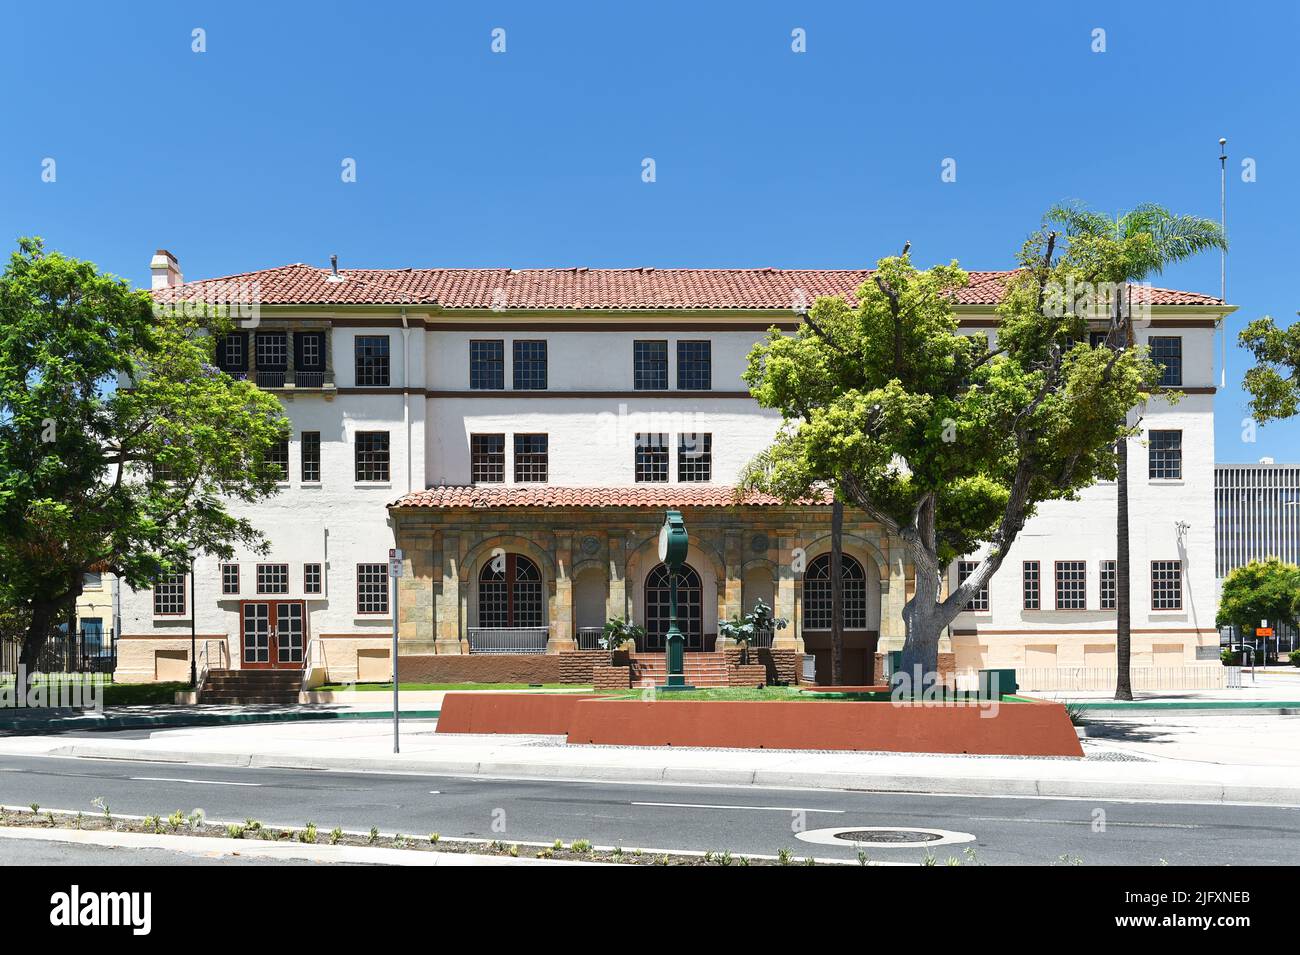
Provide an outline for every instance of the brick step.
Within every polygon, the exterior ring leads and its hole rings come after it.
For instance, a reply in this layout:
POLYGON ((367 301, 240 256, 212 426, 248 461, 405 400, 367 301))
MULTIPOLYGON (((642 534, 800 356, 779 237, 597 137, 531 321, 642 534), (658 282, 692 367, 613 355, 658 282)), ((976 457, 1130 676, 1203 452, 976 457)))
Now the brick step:
POLYGON ((265 705, 293 705, 298 703, 298 697, 296 693, 291 696, 269 696, 265 695, 247 696, 232 695, 210 696, 205 693, 202 702, 206 704, 235 705, 260 704, 265 705))
POLYGON ((250 670, 220 669, 208 672, 200 698, 203 703, 234 705, 249 704, 275 704, 284 705, 297 703, 302 676, 301 670, 284 670, 280 669, 250 670))

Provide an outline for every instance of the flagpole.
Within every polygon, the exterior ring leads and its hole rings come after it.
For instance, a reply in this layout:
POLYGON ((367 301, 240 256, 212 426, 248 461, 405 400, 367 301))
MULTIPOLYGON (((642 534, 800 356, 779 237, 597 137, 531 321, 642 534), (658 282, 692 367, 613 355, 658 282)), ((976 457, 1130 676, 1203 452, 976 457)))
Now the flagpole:
MULTIPOLYGON (((1220 148, 1221 194, 1220 198, 1221 214, 1221 232, 1226 240, 1226 138, 1220 137, 1219 142, 1220 148)), ((1226 326, 1227 318, 1226 313, 1221 319, 1221 377, 1220 388, 1226 388, 1226 367, 1227 359, 1226 336, 1226 326)), ((1226 248, 1220 249, 1221 268, 1221 301, 1226 307, 1226 248)))

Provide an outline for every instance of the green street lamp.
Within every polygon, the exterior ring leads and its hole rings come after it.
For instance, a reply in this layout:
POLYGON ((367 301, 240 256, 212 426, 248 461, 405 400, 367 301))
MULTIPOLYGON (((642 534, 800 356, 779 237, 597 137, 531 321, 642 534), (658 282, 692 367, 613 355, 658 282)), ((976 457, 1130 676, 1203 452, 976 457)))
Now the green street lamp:
POLYGON ((678 626, 678 596, 677 587, 678 573, 685 562, 688 551, 689 539, 681 513, 676 510, 668 510, 660 532, 658 546, 659 559, 667 566, 669 573, 669 626, 665 637, 667 670, 667 683, 658 689, 671 690, 686 690, 694 688, 686 684, 684 673, 684 637, 678 626))

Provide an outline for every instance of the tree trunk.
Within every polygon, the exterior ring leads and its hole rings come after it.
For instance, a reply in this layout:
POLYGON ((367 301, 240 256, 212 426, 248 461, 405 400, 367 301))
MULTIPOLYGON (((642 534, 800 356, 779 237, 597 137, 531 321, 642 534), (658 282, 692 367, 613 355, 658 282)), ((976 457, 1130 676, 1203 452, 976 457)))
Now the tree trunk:
MULTIPOLYGON (((22 642, 18 666, 24 670, 28 681, 36 671, 38 661, 48 639, 50 631, 59 609, 58 603, 33 604, 30 620, 22 642)), ((17 687, 25 692, 20 680, 17 687)))
POLYGON ((1130 545, 1128 503, 1128 464, 1127 439, 1121 438, 1116 444, 1117 466, 1116 492, 1117 496, 1116 608, 1117 616, 1117 682, 1115 696, 1117 700, 1133 700, 1130 667, 1131 645, 1130 616, 1130 545))
POLYGON ((938 681, 938 645, 944 624, 938 607, 939 583, 937 572, 928 573, 918 567, 916 571, 916 589, 914 595, 906 604, 903 611, 906 637, 901 660, 901 672, 905 674, 913 693, 918 695, 929 685, 938 681))
POLYGON ((832 611, 831 616, 831 683, 835 686, 844 686, 843 657, 844 650, 842 557, 843 505, 837 495, 832 505, 830 562, 832 611))

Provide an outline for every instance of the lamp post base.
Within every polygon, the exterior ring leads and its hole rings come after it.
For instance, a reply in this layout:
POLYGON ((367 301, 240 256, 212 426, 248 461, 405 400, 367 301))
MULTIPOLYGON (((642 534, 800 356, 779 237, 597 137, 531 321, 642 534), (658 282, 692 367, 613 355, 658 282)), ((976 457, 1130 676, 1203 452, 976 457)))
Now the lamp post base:
MULTIPOLYGON (((681 683, 670 683, 655 686, 656 691, 668 692, 681 691, 691 691, 697 689, 692 685, 681 683)), ((673 679, 670 675, 669 680, 673 679)))

